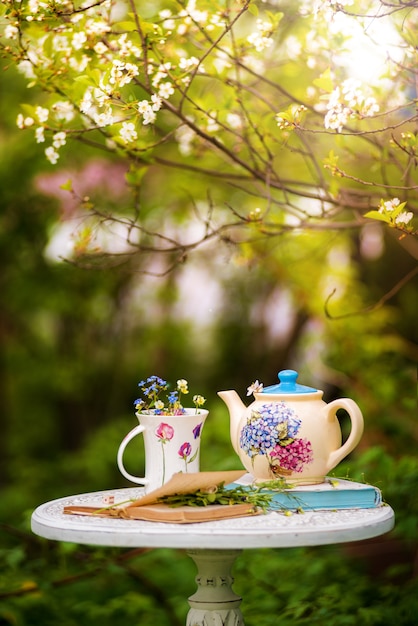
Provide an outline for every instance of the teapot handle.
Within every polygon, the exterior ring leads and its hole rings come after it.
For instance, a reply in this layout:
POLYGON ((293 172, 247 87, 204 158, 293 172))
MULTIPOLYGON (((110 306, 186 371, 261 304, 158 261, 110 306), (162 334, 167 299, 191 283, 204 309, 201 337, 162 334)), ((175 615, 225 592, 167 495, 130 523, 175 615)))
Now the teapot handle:
POLYGON ((349 415, 351 422, 351 431, 348 438, 342 446, 336 450, 332 451, 329 456, 326 467, 326 473, 335 467, 359 444, 364 428, 364 423, 363 416, 357 404, 352 400, 348 398, 341 398, 329 403, 326 408, 326 417, 331 423, 336 417, 336 413, 338 409, 344 409, 349 415))

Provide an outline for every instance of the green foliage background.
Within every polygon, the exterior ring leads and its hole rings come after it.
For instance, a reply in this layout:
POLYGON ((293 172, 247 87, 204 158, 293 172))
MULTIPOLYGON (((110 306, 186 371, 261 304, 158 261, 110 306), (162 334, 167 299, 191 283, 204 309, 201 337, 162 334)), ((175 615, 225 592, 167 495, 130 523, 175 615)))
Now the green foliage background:
MULTIPOLYGON (((0 315, 0 486, 0 625, 110 625, 125 623, 175 625, 184 623, 187 607, 184 599, 194 591, 194 565, 183 552, 172 550, 113 550, 47 542, 30 533, 30 513, 40 502, 73 493, 126 485, 116 469, 115 456, 119 441, 135 422, 131 408, 138 380, 154 372, 169 379, 187 377, 192 387, 207 396, 210 413, 203 435, 202 470, 240 468, 230 445, 226 410, 216 398, 216 390, 234 387, 242 395, 255 377, 270 383, 281 367, 295 366, 306 381, 328 380, 327 399, 345 394, 360 403, 366 419, 366 432, 359 450, 336 470, 336 474, 377 484, 397 514, 396 528, 389 536, 356 545, 300 549, 244 551, 236 565, 236 591, 244 596, 243 611, 247 626, 330 624, 337 626, 356 624, 413 626, 418 612, 416 589, 417 562, 418 478, 416 411, 416 338, 417 283, 410 283, 383 307, 369 313, 344 316, 380 299, 413 264, 411 257, 389 235, 384 256, 372 262, 360 258, 358 236, 350 233, 289 236, 238 250, 218 250, 221 261, 214 265, 223 293, 222 312, 207 341, 190 321, 177 317, 179 269, 149 286, 162 313, 156 318, 134 304, 132 294, 144 276, 123 270, 89 271, 67 263, 51 263, 43 253, 59 214, 59 204, 36 190, 35 179, 43 171, 52 171, 35 145, 14 129, 17 104, 28 97, 19 78, 10 70, 1 73, 0 140, 3 147, 0 165, 0 295, 2 304, 0 315), (341 278, 349 287, 350 301, 329 301, 339 320, 325 317, 324 258, 338 244, 349 250, 351 262, 341 278), (278 283, 289 291, 296 321, 285 340, 274 341, 263 315, 253 316, 255 302, 262 313, 278 283), (305 357, 319 349, 322 362, 331 374, 313 371, 305 357)), ((130 462, 137 470, 139 447, 132 450, 130 462)), ((209 263, 207 256, 195 257, 188 262, 209 263)), ((68 154, 69 163, 78 161, 80 154, 68 154)), ((91 158, 87 148, 81 159, 91 158)))

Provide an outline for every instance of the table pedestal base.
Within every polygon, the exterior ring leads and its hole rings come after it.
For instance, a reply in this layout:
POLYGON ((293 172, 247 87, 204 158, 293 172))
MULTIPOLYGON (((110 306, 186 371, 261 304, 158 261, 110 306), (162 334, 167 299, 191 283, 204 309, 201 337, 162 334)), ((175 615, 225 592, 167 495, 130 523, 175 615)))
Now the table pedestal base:
POLYGON ((198 572, 195 579, 198 586, 196 593, 189 597, 190 609, 187 618, 186 626, 244 626, 243 618, 240 609, 241 598, 233 592, 232 587, 234 580, 231 574, 232 565, 242 550, 203 550, 188 550, 187 553, 196 564, 198 572))

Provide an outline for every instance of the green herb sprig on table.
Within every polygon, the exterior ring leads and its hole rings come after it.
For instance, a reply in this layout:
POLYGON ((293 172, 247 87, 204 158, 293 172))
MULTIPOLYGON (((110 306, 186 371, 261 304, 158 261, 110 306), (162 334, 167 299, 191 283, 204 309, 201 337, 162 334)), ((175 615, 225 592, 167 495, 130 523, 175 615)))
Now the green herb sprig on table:
POLYGON ((295 485, 289 484, 285 478, 275 478, 277 479, 270 480, 263 482, 258 482, 251 487, 262 490, 265 489, 271 491, 277 491, 282 492, 290 489, 295 485))
POLYGON ((261 508, 265 513, 268 509, 272 499, 270 494, 260 493, 258 489, 249 491, 248 489, 242 486, 238 486, 232 489, 230 488, 226 489, 224 482, 214 488, 209 490, 198 490, 192 493, 184 494, 174 494, 160 497, 158 501, 172 507, 189 506, 200 507, 214 505, 231 505, 247 503, 254 508, 261 508))
MULTIPOLYGON (((267 490, 270 492, 274 491, 278 492, 282 492, 290 490, 295 486, 289 483, 288 483, 286 479, 280 477, 276 479, 257 483, 256 488, 263 492, 263 491, 267 490)), ((288 497, 295 503, 292 509, 299 513, 304 513, 302 499, 294 493, 287 493, 288 497)), ((273 502, 270 507, 271 510, 279 511, 287 515, 291 515, 293 511, 284 505, 273 502)))

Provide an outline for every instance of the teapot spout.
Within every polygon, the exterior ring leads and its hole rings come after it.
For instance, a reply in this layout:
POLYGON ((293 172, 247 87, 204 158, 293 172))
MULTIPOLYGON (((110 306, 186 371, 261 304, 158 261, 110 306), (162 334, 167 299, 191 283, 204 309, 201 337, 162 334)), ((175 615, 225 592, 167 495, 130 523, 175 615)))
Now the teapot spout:
POLYGON ((235 390, 230 390, 217 392, 218 396, 223 400, 229 409, 230 417, 230 436, 232 445, 236 453, 239 455, 239 447, 238 443, 239 431, 239 424, 246 407, 235 390))

